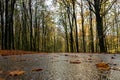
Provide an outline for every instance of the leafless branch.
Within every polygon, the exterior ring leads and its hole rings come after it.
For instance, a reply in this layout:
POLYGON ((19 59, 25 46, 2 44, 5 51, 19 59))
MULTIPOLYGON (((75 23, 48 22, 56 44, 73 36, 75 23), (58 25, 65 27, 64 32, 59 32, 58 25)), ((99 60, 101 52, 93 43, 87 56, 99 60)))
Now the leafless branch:
POLYGON ((113 0, 109 6, 106 11, 103 12, 102 17, 104 17, 106 15, 113 5, 117 0, 113 0))

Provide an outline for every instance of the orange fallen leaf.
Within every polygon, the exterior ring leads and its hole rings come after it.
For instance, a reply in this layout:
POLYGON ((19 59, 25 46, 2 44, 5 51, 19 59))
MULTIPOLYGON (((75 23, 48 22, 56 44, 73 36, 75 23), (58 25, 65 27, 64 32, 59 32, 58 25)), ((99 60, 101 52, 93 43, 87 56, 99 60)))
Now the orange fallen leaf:
POLYGON ((32 69, 32 71, 42 71, 44 69, 38 68, 34 68, 36 69, 32 69))
POLYGON ((78 60, 74 60, 76 61, 70 61, 71 64, 78 64, 82 63, 78 60))
POLYGON ((106 71, 110 70, 110 68, 108 64, 103 62, 99 62, 101 63, 96 64, 96 66, 99 70, 103 70, 106 71))
POLYGON ((93 60, 90 58, 88 58, 88 60, 93 60))
POLYGON ((9 72, 9 75, 12 76, 19 76, 24 74, 26 72, 24 71, 17 70, 9 72))

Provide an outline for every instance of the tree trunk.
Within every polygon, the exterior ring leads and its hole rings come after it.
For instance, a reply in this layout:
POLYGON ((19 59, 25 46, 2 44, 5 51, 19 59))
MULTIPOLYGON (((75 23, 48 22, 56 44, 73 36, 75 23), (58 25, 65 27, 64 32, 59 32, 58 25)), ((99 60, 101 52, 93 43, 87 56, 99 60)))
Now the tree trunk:
MULTIPOLYGON (((67 13, 69 22, 70 30, 70 49, 71 51, 69 52, 74 52, 73 43, 74 43, 73 36, 73 28, 71 27, 73 27, 71 22, 70 13, 70 9, 71 8, 67 7, 67 13)), ((73 21, 72 20, 72 22, 73 22, 73 21)))
POLYGON ((97 31, 99 42, 100 52, 106 52, 104 40, 105 36, 103 33, 103 24, 102 19, 100 15, 101 14, 96 14, 96 19, 97 31))
POLYGON ((65 21, 64 25, 65 29, 66 41, 66 51, 69 52, 69 40, 67 39, 69 39, 68 35, 68 31, 67 28, 68 30, 67 25, 66 15, 65 17, 65 21))
POLYGON ((30 0, 29 1, 29 8, 30 20, 30 50, 34 49, 33 48, 33 37, 32 24, 32 11, 31 7, 32 9, 31 3, 32 5, 32 1, 30 0))
POLYGON ((92 11, 90 10, 91 6, 89 2, 88 1, 89 5, 90 17, 89 22, 90 20, 90 40, 91 38, 90 42, 91 48, 91 52, 94 52, 94 38, 92 25, 92 11))
POLYGON ((26 22, 27 18, 26 5, 25 6, 24 0, 22 2, 22 7, 23 11, 22 12, 22 17, 21 15, 22 19, 22 48, 23 50, 27 50, 28 48, 27 35, 27 29, 26 25, 27 21, 26 22))
POLYGON ((101 2, 99 0, 95 1, 97 0, 94 0, 94 5, 96 18, 96 22, 97 32, 99 44, 100 50, 100 52, 106 52, 104 39, 105 37, 103 30, 103 19, 102 21, 103 17, 100 15, 101 7, 101 2))
POLYGON ((83 8, 83 4, 82 0, 81 1, 81 12, 82 24, 82 36, 83 40, 82 38, 83 48, 83 52, 86 52, 86 45, 85 38, 84 25, 84 21, 83 8))
POLYGON ((11 0, 11 12, 10 17, 11 15, 10 19, 11 23, 10 21, 10 32, 11 38, 10 36, 11 40, 10 38, 11 42, 10 41, 11 44, 11 49, 14 49, 14 37, 13 24, 14 24, 13 19, 14 12, 14 8, 16 1, 17 0, 11 0))
POLYGON ((75 22, 76 34, 76 51, 79 52, 79 48, 78 37, 78 31, 77 22, 76 15, 75 4, 75 0, 72 0, 73 4, 73 17, 75 22))
POLYGON ((1 45, 2 43, 1 49, 4 49, 4 17, 3 19, 4 15, 3 17, 4 13, 4 6, 3 2, 4 4, 3 0, 0 0, 0 11, 1 23, 1 29, 2 35, 1 33, 2 38, 1 45))
POLYGON ((9 41, 9 34, 8 31, 9 33, 9 29, 8 26, 9 28, 8 20, 9 16, 8 18, 8 0, 5 0, 5 49, 9 49, 9 45, 8 47, 9 41))

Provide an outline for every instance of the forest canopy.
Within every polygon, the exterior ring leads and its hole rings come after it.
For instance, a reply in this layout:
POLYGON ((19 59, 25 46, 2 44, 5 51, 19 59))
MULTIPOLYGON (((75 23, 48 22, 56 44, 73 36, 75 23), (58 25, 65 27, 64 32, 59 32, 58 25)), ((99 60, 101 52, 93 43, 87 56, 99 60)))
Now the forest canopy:
POLYGON ((120 52, 120 1, 118 0, 0 0, 0 49, 3 50, 24 50, 28 51, 49 52, 99 52, 112 52, 110 53, 120 52))

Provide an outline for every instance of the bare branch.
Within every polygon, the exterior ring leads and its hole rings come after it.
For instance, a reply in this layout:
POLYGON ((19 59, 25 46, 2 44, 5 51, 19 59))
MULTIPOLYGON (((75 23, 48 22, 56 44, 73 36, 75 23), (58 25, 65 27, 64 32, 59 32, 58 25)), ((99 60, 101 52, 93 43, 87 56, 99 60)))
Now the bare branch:
POLYGON ((103 12, 103 14, 101 14, 103 18, 105 15, 106 15, 113 5, 117 0, 113 0, 109 6, 106 11, 103 12))
POLYGON ((88 0, 87 1, 89 5, 89 10, 90 10, 94 13, 96 13, 93 8, 94 6, 94 4, 88 0))
POLYGON ((88 2, 93 6, 96 6, 89 0, 85 0, 88 2))
POLYGON ((90 8, 89 6, 89 8, 93 13, 97 13, 92 9, 94 8, 90 8))

